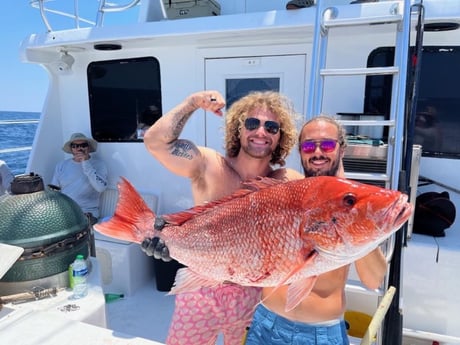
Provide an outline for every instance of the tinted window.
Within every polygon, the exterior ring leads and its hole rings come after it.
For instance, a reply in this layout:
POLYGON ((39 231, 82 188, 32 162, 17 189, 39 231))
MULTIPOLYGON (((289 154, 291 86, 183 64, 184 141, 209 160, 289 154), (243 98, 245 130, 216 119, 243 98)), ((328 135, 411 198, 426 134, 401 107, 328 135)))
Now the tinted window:
MULTIPOLYGON (((414 133, 414 143, 422 145, 422 156, 460 158, 460 117, 458 113, 460 108, 460 95, 457 84, 460 79, 460 47, 434 46, 425 46, 422 53, 414 133)), ((384 114, 388 116, 390 107, 391 87, 392 76, 368 76, 366 80, 365 102, 364 113, 384 114)), ((370 54, 367 65, 371 67, 384 66, 389 66, 393 64, 394 49, 389 47, 383 47, 377 49, 370 54)))
POLYGON ((92 62, 87 69, 92 138, 100 142, 118 142, 141 141, 144 130, 151 126, 162 115, 160 72, 158 61, 152 57, 92 62))
POLYGON ((280 78, 269 78, 264 77, 260 78, 244 78, 226 79, 226 105, 227 109, 236 101, 242 97, 246 95, 252 91, 275 91, 279 92, 280 88, 280 78))

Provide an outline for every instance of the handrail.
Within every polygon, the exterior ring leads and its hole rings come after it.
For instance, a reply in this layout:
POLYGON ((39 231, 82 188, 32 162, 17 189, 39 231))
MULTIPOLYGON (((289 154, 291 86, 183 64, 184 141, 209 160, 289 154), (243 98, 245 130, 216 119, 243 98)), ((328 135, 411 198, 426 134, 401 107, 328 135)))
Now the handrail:
POLYGON ((28 151, 32 149, 32 146, 26 146, 22 147, 19 147, 3 149, 0 149, 0 154, 15 152, 26 151, 28 151))
POLYGON ((18 124, 22 124, 37 123, 39 122, 39 120, 31 119, 20 119, 18 120, 0 120, 0 125, 18 124))
POLYGON ((133 0, 129 3, 125 5, 121 6, 107 6, 107 8, 105 4, 106 0, 101 0, 96 20, 96 26, 100 27, 103 26, 103 20, 105 11, 106 12, 122 12, 131 8, 137 5, 140 1, 141 0, 133 0))
POLYGON ((369 345, 373 344, 378 331, 382 324, 385 316, 389 308, 394 296, 396 290, 394 286, 390 286, 380 302, 362 339, 360 345, 369 345))
MULTIPOLYGON (((0 125, 25 124, 30 124, 37 123, 40 121, 37 119, 14 119, 12 120, 0 120, 0 125)), ((1 154, 24 151, 30 151, 32 148, 32 146, 23 146, 19 147, 14 147, 2 149, 0 149, 0 154, 1 154)))
MULTIPOLYGON (((11 125, 30 124, 37 123, 40 121, 37 119, 14 119, 10 120, 0 120, 0 125, 11 125)), ((0 149, 0 154, 15 152, 28 151, 32 150, 32 146, 19 146, 17 147, 9 147, 4 149, 0 149)))
POLYGON ((79 0, 74 0, 74 14, 71 13, 54 9, 47 8, 44 3, 50 0, 30 0, 29 4, 34 8, 39 9, 41 17, 46 27, 48 32, 54 31, 47 17, 47 13, 52 13, 61 16, 74 19, 75 21, 75 28, 79 28, 80 22, 88 24, 92 26, 103 27, 104 14, 107 12, 122 12, 127 10, 139 4, 141 0, 132 0, 128 3, 123 5, 118 5, 113 2, 107 3, 106 0, 100 0, 96 15, 96 21, 89 20, 84 18, 80 17, 79 12, 79 0))
POLYGON ((447 335, 442 334, 433 332, 429 332, 418 330, 411 329, 407 328, 403 328, 403 334, 404 336, 408 336, 412 338, 427 340, 442 342, 444 342, 460 344, 460 337, 447 335))
MULTIPOLYGON (((82 22, 95 26, 96 24, 95 22, 81 17, 78 14, 78 0, 74 0, 74 9, 75 13, 73 14, 53 9, 46 8, 44 4, 47 0, 30 0, 30 5, 34 8, 39 9, 42 19, 46 27, 48 32, 54 31, 53 30, 48 20, 46 13, 52 13, 64 17, 71 18, 75 19, 75 23, 76 23, 75 27, 79 29, 79 23, 82 22)), ((101 0, 104 1, 106 0, 101 0)))

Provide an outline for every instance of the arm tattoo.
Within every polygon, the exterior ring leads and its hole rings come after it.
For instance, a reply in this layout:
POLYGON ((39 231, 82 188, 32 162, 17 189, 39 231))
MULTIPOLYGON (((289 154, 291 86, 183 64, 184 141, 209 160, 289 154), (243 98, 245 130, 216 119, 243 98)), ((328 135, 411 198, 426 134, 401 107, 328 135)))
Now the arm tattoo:
POLYGON ((196 155, 196 148, 194 144, 187 140, 176 140, 171 147, 170 153, 175 156, 184 158, 188 160, 192 160, 196 155))
POLYGON ((166 135, 170 135, 170 153, 175 156, 184 158, 190 160, 197 156, 198 151, 195 145, 191 142, 187 140, 182 140, 178 138, 184 128, 186 123, 190 117, 196 109, 188 103, 186 107, 181 109, 174 114, 172 120, 170 130, 166 135))
POLYGON ((186 107, 176 111, 172 118, 170 131, 167 135, 171 134, 171 138, 170 142, 171 142, 177 139, 182 131, 186 123, 190 117, 196 109, 192 108, 189 103, 186 107))
POLYGON ((185 126, 186 123, 192 114, 192 112, 188 112, 190 113, 180 114, 176 114, 176 116, 172 124, 172 134, 175 139, 177 139, 185 126))

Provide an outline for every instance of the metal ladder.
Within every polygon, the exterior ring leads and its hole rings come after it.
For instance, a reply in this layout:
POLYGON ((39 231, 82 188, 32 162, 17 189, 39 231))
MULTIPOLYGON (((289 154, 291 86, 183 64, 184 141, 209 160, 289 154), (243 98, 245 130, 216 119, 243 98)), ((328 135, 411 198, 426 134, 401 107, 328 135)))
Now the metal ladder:
MULTIPOLYGON (((311 67, 311 75, 306 118, 308 120, 322 113, 322 108, 325 78, 332 76, 339 77, 383 75, 392 75, 391 103, 388 120, 356 120, 340 121, 341 125, 362 126, 376 126, 388 128, 388 136, 385 173, 346 173, 347 178, 368 181, 378 181, 384 184, 386 188, 399 189, 401 167, 403 160, 404 148, 406 100, 406 86, 408 71, 408 59, 410 46, 411 14, 411 0, 387 1, 372 3, 364 3, 358 6, 354 5, 348 5, 333 7, 322 7, 320 0, 317 5, 311 67), (328 34, 331 29, 350 27, 363 27, 376 24, 395 26, 395 43, 394 66, 384 67, 327 68, 328 34)), ((386 243, 387 260, 389 262, 393 254, 395 243, 395 234, 386 243)), ((389 285, 388 274, 384 284, 376 293, 380 301, 389 285)), ((356 281, 356 286, 351 286, 352 290, 367 294, 376 294, 364 289, 356 281)), ((382 344, 382 331, 377 338, 379 344, 382 344)), ((396 297, 399 299, 399 290, 396 297)))
POLYGON ((362 126, 381 126, 388 127, 388 146, 386 170, 386 174, 360 173, 347 174, 347 177, 354 179, 379 181, 383 181, 386 188, 398 189, 398 174, 401 164, 401 154, 403 146, 405 104, 407 69, 407 58, 409 51, 410 28, 411 14, 410 0, 390 1, 362 4, 362 11, 347 11, 347 6, 353 7, 357 5, 351 5, 323 8, 318 4, 317 9, 313 47, 311 69, 310 89, 307 111, 307 120, 321 113, 324 88, 324 78, 331 76, 350 76, 393 75, 389 120, 356 120, 340 121, 343 125, 362 126), (326 68, 329 30, 335 28, 372 25, 373 24, 387 25, 392 24, 397 24, 395 44, 395 53, 394 66, 384 67, 365 67, 338 69, 326 68), (369 16, 365 16, 367 10, 373 14, 369 16), (357 18, 356 13, 360 14, 357 18))

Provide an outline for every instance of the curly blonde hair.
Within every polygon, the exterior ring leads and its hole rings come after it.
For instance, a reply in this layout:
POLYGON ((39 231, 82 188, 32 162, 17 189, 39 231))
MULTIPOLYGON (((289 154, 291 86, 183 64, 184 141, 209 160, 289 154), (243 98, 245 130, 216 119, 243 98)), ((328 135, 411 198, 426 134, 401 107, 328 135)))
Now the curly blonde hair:
POLYGON ((291 101, 286 97, 278 92, 270 91, 256 91, 248 94, 232 104, 226 113, 225 125, 225 149, 227 157, 236 157, 241 149, 240 133, 246 119, 254 109, 261 108, 267 109, 278 116, 278 121, 280 124, 280 137, 278 145, 272 154, 270 164, 283 166, 286 164, 285 159, 297 142, 297 133, 296 122, 299 117, 295 111, 291 101))

